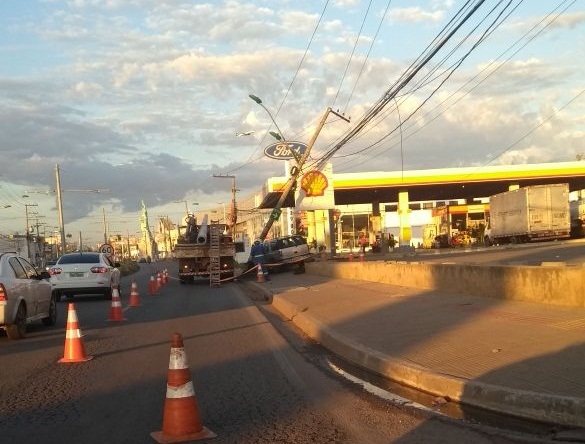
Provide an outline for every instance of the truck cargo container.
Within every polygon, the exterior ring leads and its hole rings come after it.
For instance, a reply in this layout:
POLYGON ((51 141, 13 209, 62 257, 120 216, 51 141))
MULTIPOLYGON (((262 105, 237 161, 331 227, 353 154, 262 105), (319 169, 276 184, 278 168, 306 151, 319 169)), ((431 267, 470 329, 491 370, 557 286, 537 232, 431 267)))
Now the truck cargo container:
POLYGON ((524 187, 491 196, 489 200, 490 216, 490 221, 484 237, 486 244, 522 243, 543 240, 565 239, 570 237, 570 230, 569 189, 568 184, 537 185, 524 187))

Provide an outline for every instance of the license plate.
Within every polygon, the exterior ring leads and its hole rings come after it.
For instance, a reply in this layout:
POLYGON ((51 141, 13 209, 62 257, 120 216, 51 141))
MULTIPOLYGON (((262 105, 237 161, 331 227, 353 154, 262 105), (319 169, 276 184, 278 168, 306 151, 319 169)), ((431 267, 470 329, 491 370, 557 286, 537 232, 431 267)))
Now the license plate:
POLYGON ((82 272, 70 272, 70 277, 83 277, 84 275, 84 273, 82 272))

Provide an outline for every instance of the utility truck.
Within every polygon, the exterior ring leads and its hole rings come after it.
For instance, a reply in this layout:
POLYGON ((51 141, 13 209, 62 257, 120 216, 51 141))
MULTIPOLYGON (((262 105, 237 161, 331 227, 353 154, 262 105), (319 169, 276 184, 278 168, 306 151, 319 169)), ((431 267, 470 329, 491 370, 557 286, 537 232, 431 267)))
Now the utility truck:
POLYGON ((490 220, 484 236, 487 245, 495 244, 520 243, 542 240, 553 240, 570 238, 570 230, 569 189, 568 184, 537 185, 524 187, 490 196, 489 202, 490 220))
POLYGON ((226 224, 209 223, 207 214, 202 219, 201 224, 197 224, 197 219, 189 214, 186 219, 186 232, 180 236, 174 249, 174 254, 179 266, 178 278, 181 284, 193 283, 196 278, 210 278, 210 285, 219 285, 220 281, 226 279, 234 277, 236 247, 232 237, 228 234, 226 224))

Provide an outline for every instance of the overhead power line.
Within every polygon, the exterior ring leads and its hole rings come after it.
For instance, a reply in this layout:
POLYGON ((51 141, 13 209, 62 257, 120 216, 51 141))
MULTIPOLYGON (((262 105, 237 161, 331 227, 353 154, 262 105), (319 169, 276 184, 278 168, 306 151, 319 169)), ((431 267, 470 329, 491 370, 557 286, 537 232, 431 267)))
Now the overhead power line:
MULTIPOLYGON (((554 9, 528 30, 507 49, 489 63, 483 69, 444 99, 423 114, 418 116, 415 122, 408 124, 404 130, 403 126, 422 106, 417 107, 408 117, 400 122, 400 140, 396 140, 394 144, 375 154, 368 156, 369 160, 377 157, 402 144, 402 131, 412 130, 403 139, 407 139, 413 136, 435 121, 450 108, 470 95, 471 92, 505 66, 512 58, 546 30, 552 23, 560 18, 577 0, 563 0, 554 9), (439 108, 440 112, 432 113, 439 108), (468 86, 469 90, 465 91, 468 86), (507 55, 505 59, 501 60, 507 55)), ((363 148, 353 152, 334 156, 338 159, 344 157, 349 158, 369 150, 391 135, 396 133, 398 126, 387 133, 387 135, 363 148)), ((353 158, 350 164, 355 167, 356 163, 353 158)), ((397 110, 398 103, 394 109, 387 112, 393 112, 397 110)), ((405 101, 407 97, 402 97, 400 104, 405 101)), ((492 32, 498 25, 492 28, 492 32)))
MULTIPOLYGON (((459 22, 455 23, 452 29, 432 47, 429 53, 418 58, 421 60, 406 71, 374 105, 357 124, 354 128, 349 131, 335 146, 331 148, 327 154, 323 156, 319 162, 321 167, 340 149, 359 134, 373 118, 380 113, 388 103, 393 100, 396 96, 416 75, 447 43, 467 21, 475 13, 486 0, 479 0, 462 18, 459 22)), ((447 27, 451 26, 448 23, 447 27)))

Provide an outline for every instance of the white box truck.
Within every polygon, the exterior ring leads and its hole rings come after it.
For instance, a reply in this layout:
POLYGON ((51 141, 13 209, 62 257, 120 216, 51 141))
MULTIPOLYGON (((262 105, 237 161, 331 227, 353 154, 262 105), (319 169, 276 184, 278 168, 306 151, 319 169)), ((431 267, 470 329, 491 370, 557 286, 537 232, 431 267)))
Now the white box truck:
POLYGON ((524 187, 490 196, 489 202, 490 220, 484 238, 488 245, 494 244, 517 243, 545 240, 565 239, 570 237, 570 228, 569 189, 568 184, 537 185, 524 187))

